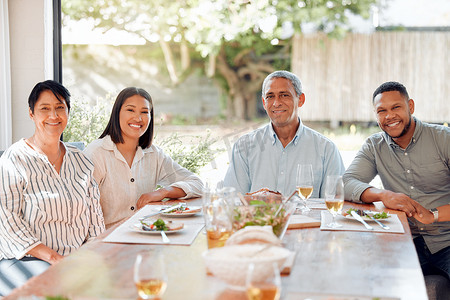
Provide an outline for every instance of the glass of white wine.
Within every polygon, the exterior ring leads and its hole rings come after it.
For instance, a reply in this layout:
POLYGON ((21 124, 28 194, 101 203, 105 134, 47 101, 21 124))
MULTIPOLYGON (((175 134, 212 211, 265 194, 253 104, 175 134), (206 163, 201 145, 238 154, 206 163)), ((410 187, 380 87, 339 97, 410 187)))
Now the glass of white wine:
POLYGON ((281 292, 281 283, 280 272, 278 267, 276 263, 268 266, 272 270, 268 274, 268 276, 262 276, 262 273, 255 270, 255 266, 253 263, 249 265, 247 272, 246 284, 247 292, 247 300, 279 300, 281 292))
POLYGON ((344 187, 342 179, 342 176, 336 175, 329 175, 326 180, 325 193, 325 203, 328 210, 332 215, 333 218, 331 223, 327 224, 328 228, 338 228, 343 226, 336 222, 336 216, 342 212, 344 201, 344 187))
POLYGON ((156 299, 161 297, 164 293, 166 289, 168 279, 165 271, 164 258, 162 254, 149 251, 142 251, 137 255, 134 267, 134 280, 140 299, 156 299))
POLYGON ((313 175, 313 169, 311 164, 299 164, 297 168, 297 174, 296 179, 298 194, 303 201, 304 206, 300 209, 304 212, 307 212, 311 210, 307 205, 308 198, 312 195, 313 191, 313 184, 314 180, 313 175))

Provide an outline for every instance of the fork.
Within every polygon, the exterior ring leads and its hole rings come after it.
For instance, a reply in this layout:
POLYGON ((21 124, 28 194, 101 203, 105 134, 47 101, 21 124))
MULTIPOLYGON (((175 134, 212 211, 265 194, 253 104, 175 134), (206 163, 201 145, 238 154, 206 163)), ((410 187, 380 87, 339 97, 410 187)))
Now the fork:
POLYGON ((164 244, 165 243, 170 243, 170 240, 167 236, 164 231, 160 231, 161 233, 162 239, 164 244))
POLYGON ((362 216, 366 216, 377 223, 379 226, 386 230, 389 230, 390 228, 390 227, 382 223, 376 219, 371 216, 367 211, 358 210, 357 213, 362 216))

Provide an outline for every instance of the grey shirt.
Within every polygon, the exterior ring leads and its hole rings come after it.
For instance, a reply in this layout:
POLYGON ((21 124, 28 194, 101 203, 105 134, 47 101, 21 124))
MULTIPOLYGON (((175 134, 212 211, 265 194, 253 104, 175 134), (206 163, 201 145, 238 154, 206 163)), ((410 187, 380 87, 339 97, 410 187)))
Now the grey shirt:
MULTIPOLYGON (((443 126, 425 123, 414 118, 416 125, 414 134, 406 149, 402 149, 384 132, 376 133, 368 138, 345 173, 344 178, 346 199, 352 200, 356 202, 360 201, 360 196, 367 188, 372 187, 368 184, 378 173, 385 189, 391 191, 405 194, 428 209, 434 208, 450 203, 450 171, 449 167, 450 155, 450 128, 443 126)), ((413 236, 422 235, 430 251, 434 253, 450 245, 450 222, 442 222, 431 224, 423 224, 412 218, 408 219, 413 236)))

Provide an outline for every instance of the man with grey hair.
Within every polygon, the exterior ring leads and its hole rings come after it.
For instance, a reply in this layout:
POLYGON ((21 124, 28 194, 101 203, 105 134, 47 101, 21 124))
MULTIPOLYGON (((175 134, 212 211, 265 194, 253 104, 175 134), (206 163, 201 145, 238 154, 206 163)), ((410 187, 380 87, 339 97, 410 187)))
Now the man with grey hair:
POLYGON ((344 173, 345 169, 338 149, 334 143, 319 133, 303 125, 298 115, 298 110, 305 104, 305 98, 299 78, 293 73, 286 71, 275 71, 267 76, 262 85, 262 97, 263 105, 271 121, 265 126, 243 136, 234 144, 230 165, 224 180, 224 185, 235 187, 238 192, 244 193, 253 192, 263 188, 268 188, 274 191, 278 191, 285 195, 291 194, 296 189, 296 173, 298 164, 312 164, 313 168, 314 184, 312 197, 324 197, 324 182, 327 175, 340 175, 344 173))

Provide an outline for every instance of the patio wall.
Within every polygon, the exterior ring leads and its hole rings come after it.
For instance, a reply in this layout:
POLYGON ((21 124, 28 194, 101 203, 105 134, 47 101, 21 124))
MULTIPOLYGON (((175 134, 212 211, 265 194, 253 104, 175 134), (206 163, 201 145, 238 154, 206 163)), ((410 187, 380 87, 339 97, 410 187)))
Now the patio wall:
POLYGON ((331 39, 322 34, 310 36, 298 36, 294 38, 292 56, 292 71, 301 77, 306 97, 306 103, 301 110, 302 117, 306 120, 315 121, 375 121, 371 100, 373 91, 383 82, 392 80, 401 82, 407 87, 410 97, 415 100, 416 108, 415 115, 424 121, 440 123, 450 121, 450 109, 447 98, 450 93, 450 85, 447 80, 450 76, 450 31, 442 32, 377 32, 371 35, 357 34, 348 34, 343 40, 331 39))

